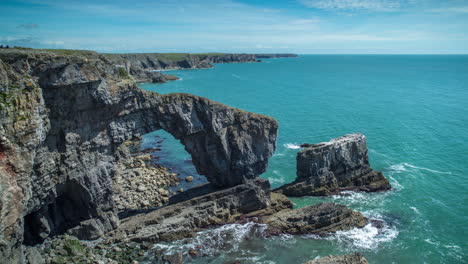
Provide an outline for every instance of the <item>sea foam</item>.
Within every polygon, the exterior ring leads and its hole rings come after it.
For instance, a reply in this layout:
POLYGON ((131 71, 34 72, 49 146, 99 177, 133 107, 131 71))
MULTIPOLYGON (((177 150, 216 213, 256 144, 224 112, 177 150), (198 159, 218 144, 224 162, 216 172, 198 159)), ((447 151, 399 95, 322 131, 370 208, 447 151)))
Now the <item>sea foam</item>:
POLYGON ((287 143, 283 145, 285 148, 292 149, 297 149, 301 148, 299 145, 291 143, 287 143))

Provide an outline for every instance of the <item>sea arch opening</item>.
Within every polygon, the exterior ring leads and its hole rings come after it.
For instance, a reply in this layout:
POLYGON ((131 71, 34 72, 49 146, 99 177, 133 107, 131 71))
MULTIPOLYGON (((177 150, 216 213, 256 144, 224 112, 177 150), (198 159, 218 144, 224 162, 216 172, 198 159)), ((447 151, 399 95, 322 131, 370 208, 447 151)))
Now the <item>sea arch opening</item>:
POLYGON ((206 177, 198 173, 191 156, 186 150, 182 143, 172 135, 163 129, 161 129, 145 134, 135 140, 124 142, 121 147, 121 152, 125 153, 119 159, 117 166, 118 168, 113 181, 114 199, 121 218, 127 217, 137 213, 154 210, 169 203, 172 197, 191 189, 209 183, 206 177))

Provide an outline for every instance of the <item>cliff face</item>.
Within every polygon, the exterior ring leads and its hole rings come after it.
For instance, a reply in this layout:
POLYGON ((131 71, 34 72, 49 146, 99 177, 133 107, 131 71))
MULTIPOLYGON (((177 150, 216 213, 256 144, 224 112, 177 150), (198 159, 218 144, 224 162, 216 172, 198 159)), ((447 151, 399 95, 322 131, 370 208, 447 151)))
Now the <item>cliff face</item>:
POLYGON ((171 54, 145 53, 139 54, 105 54, 106 58, 110 60, 116 65, 118 65, 124 69, 133 76, 140 82, 165 82, 163 81, 174 79, 174 77, 169 75, 163 74, 155 71, 159 70, 176 69, 189 69, 212 68, 214 63, 236 63, 257 62, 257 58, 269 58, 292 57, 298 57, 294 54, 240 54, 218 53, 194 54, 183 54, 179 53, 171 54))
POLYGON ((254 54, 180 54, 140 53, 142 54, 105 54, 105 56, 115 64, 122 67, 140 82, 163 82, 167 79, 167 75, 154 71, 168 69, 188 69, 211 68, 213 67, 212 63, 231 63, 256 62, 256 58, 254 54))
POLYGON ((46 237, 66 231, 80 238, 93 239, 114 228, 118 225, 112 194, 112 177, 115 171, 115 151, 122 142, 155 130, 164 129, 180 140, 190 154, 199 173, 205 175, 215 186, 228 187, 242 183, 257 176, 265 171, 268 159, 275 150, 278 124, 274 119, 233 108, 200 97, 184 94, 161 95, 140 90, 129 77, 121 74, 120 67, 114 65, 114 61, 105 56, 90 52, 66 55, 32 51, 24 52, 11 50, 0 53, 0 219, 0 258, 13 262, 22 261, 21 245, 41 242, 46 237))
POLYGON ((355 133, 331 140, 332 141, 315 144, 303 144, 305 148, 297 154, 297 179, 292 183, 278 188, 277 191, 289 196, 322 195, 327 195, 339 192, 345 190, 351 190, 373 192, 378 191, 389 190, 391 187, 388 181, 381 172, 373 171, 369 164, 366 138, 363 134, 355 133))

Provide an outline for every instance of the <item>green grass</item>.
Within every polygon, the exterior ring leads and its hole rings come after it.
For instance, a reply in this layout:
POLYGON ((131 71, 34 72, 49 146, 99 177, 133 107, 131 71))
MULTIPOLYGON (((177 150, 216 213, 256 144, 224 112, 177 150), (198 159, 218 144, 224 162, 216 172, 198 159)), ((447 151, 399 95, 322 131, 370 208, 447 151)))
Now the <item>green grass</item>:
MULTIPOLYGON (((186 59, 190 56, 195 56, 203 59, 208 56, 221 56, 227 53, 209 52, 207 53, 143 53, 140 55, 150 55, 161 60, 172 61, 182 61, 186 59)), ((4 49, 12 51, 17 50, 21 51, 44 52, 48 52, 60 55, 73 55, 90 56, 99 54, 98 52, 87 50, 58 49, 37 49, 26 47, 14 47, 7 49, 4 49)), ((109 58, 113 58, 115 54, 116 55, 123 55, 121 54, 104 53, 103 55, 109 58)), ((138 56, 140 53, 128 53, 138 56)))
POLYGON ((128 72, 123 68, 119 68, 118 70, 118 74, 120 78, 125 79, 129 79, 130 77, 128 72))
POLYGON ((14 50, 21 51, 44 52, 48 52, 60 55, 85 55, 83 56, 90 55, 97 55, 98 53, 94 51, 86 50, 82 50, 62 49, 37 49, 26 47, 12 47, 8 49, 3 49, 1 50, 8 51, 16 51, 14 50))

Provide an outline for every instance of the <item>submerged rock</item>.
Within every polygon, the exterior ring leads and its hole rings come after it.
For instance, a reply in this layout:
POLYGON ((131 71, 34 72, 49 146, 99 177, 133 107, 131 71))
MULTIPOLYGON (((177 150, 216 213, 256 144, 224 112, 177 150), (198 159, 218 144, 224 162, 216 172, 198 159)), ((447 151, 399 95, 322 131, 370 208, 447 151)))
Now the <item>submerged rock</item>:
POLYGON ((269 226, 267 233, 270 235, 287 234, 305 234, 326 235, 333 232, 350 230, 354 228, 361 228, 365 226, 369 223, 368 219, 358 212, 350 209, 343 205, 332 203, 323 203, 315 205, 309 206, 297 209, 282 210, 262 220, 269 226))
POLYGON ((283 186, 275 190, 288 196, 307 196, 305 195, 317 196, 334 194, 346 190, 362 191, 371 192, 382 191, 391 189, 391 185, 381 172, 373 171, 369 165, 366 138, 363 134, 356 133, 346 135, 342 137, 334 139, 330 141, 312 145, 308 144, 302 144, 305 148, 297 154, 297 177, 294 182, 283 186))
POLYGON ((362 254, 358 253, 352 253, 354 254, 349 254, 341 256, 329 256, 309 261, 303 264, 368 264, 368 262, 364 256, 362 254))

